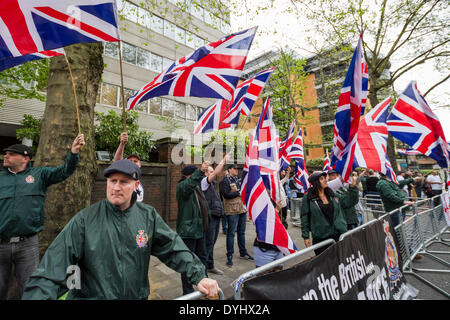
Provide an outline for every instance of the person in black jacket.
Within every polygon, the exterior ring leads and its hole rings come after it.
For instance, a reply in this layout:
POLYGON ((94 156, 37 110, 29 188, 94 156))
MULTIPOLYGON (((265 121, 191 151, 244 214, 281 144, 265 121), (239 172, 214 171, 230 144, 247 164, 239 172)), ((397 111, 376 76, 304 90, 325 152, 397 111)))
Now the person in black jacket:
POLYGON ((225 216, 225 212, 223 204, 217 191, 216 182, 216 176, 222 171, 227 158, 226 155, 214 170, 210 164, 205 172, 205 177, 201 182, 201 188, 204 194, 210 211, 211 217, 206 235, 206 263, 208 272, 220 275, 224 272, 214 267, 214 248, 218 235, 220 226, 221 218, 225 216))
POLYGON ((234 236, 237 231, 237 240, 241 259, 254 260, 252 256, 250 256, 245 247, 245 238, 246 220, 247 214, 240 195, 241 181, 238 176, 238 170, 236 164, 230 164, 227 168, 229 174, 227 174, 220 184, 220 191, 223 198, 225 211, 227 218, 227 226, 228 224, 226 245, 227 249, 227 266, 232 267, 233 264, 232 259, 234 252, 234 236))

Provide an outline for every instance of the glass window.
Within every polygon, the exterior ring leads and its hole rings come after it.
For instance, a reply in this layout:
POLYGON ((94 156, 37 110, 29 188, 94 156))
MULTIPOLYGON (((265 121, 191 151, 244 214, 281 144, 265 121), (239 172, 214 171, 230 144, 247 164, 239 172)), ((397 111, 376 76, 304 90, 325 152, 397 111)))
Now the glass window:
POLYGON ((123 2, 122 11, 118 13, 120 14, 127 19, 137 23, 138 19, 137 20, 138 14, 138 7, 135 5, 127 1, 125 1, 123 2))
POLYGON ((192 48, 196 48, 195 47, 194 35, 191 32, 187 31, 186 32, 186 45, 192 48))
POLYGON ((214 15, 213 14, 212 21, 213 21, 212 26, 216 28, 216 29, 220 29, 221 23, 220 19, 221 21, 221 19, 217 17, 214 15))
POLYGON ((151 69, 158 72, 162 72, 163 68, 162 70, 163 62, 163 58, 160 56, 153 53, 151 53, 151 69))
POLYGON ((104 42, 104 54, 107 56, 118 59, 118 43, 116 42, 104 42))
POLYGON ((197 49, 203 46, 204 46, 204 40, 201 38, 195 35, 193 35, 194 37, 194 48, 197 49))
POLYGON ((164 57, 163 60, 163 70, 165 70, 169 68, 173 63, 174 61, 168 58, 164 57))
POLYGON ((222 32, 227 34, 231 32, 231 27, 225 20, 221 19, 220 18, 221 24, 221 30, 222 32))
MULTIPOLYGON (((134 90, 128 89, 129 88, 124 88, 125 103, 127 103, 128 99, 129 98, 135 93, 134 90)), ((122 88, 118 87, 119 97, 119 108, 122 108, 122 96, 121 89, 122 88)), ((137 110, 137 104, 133 109, 133 110, 137 110)), ((126 106, 125 107, 126 109, 126 106)))
POLYGON ((137 65, 144 68, 149 69, 151 69, 151 54, 149 51, 139 48, 137 48, 137 65))
POLYGON ((180 43, 185 44, 186 42, 186 31, 183 29, 177 26, 176 25, 175 36, 175 40, 180 43))
POLYGON ((127 43, 123 42, 122 45, 122 57, 123 61, 134 64, 136 64, 136 47, 127 43))
POLYGON ((190 8, 190 13, 197 18, 203 21, 204 9, 203 7, 191 3, 190 8))
POLYGON ((151 26, 151 22, 152 14, 147 10, 143 8, 139 7, 137 11, 137 23, 143 26, 150 28, 151 26))
POLYGON ((186 118, 187 120, 191 120, 195 121, 197 120, 196 107, 189 104, 187 104, 186 107, 186 118))
POLYGON ((106 105, 117 106, 118 87, 117 86, 105 83, 102 83, 102 88, 101 103, 106 105))
POLYGON ((147 113, 148 113, 147 107, 148 105, 148 100, 144 101, 135 106, 133 109, 140 112, 147 113))
POLYGON ((183 103, 176 101, 175 102, 175 114, 176 118, 183 119, 183 121, 186 117, 186 105, 183 103))
POLYGON ((204 108, 200 107, 197 107, 197 118, 204 112, 204 108))
POLYGON ((205 10, 204 15, 204 19, 205 23, 210 24, 208 25, 212 25, 213 23, 213 18, 212 20, 213 14, 205 10))
POLYGON ((154 97, 149 100, 150 106, 150 113, 158 115, 161 115, 162 111, 162 98, 158 97, 154 97))
POLYGON ((163 116, 172 117, 174 116, 174 103, 175 101, 168 99, 162 98, 162 114, 163 116))
POLYGON ((164 20, 164 36, 169 37, 167 38, 175 39, 175 25, 172 23, 166 20, 164 20))
POLYGON ((151 19, 151 29, 156 32, 162 34, 163 34, 164 28, 164 24, 163 19, 155 15, 153 15, 151 19))

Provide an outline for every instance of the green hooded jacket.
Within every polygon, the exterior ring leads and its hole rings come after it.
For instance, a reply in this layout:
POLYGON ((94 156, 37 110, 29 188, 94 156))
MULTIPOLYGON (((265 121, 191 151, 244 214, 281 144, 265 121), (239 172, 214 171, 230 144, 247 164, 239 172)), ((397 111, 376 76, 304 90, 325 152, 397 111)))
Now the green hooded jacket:
POLYGON ((0 172, 0 238, 8 238, 29 235, 41 231, 43 227, 45 216, 44 206, 46 189, 51 185, 58 183, 64 180, 73 174, 79 161, 79 155, 69 152, 64 165, 56 167, 32 167, 30 162, 24 171, 15 174, 4 167, 0 172))
POLYGON ((347 231, 347 222, 337 197, 333 196, 331 199, 334 207, 333 218, 333 225, 330 224, 325 216, 322 212, 317 202, 319 198, 312 197, 310 190, 304 195, 301 208, 301 221, 302 237, 308 240, 310 231, 313 239, 324 239, 341 234, 347 231))
POLYGON ((407 184, 414 182, 412 178, 401 180, 398 185, 392 181, 388 181, 387 179, 381 178, 377 183, 376 188, 379 193, 382 200, 384 206, 385 212, 389 212, 403 206, 403 202, 407 199, 402 189, 407 184))
POLYGON ((338 197, 339 201, 341 207, 347 222, 347 224, 358 224, 358 219, 355 206, 359 201, 359 191, 357 187, 349 187, 347 191, 345 188, 341 188, 336 191, 336 196, 338 197))
POLYGON ((68 268, 79 267, 80 282, 78 290, 75 282, 66 299, 147 299, 150 292, 148 274, 151 254, 156 256, 169 267, 178 272, 186 272, 188 279, 195 285, 205 276, 205 267, 200 261, 186 246, 180 237, 166 224, 153 207, 136 201, 125 212, 110 203, 106 198, 76 214, 50 245, 37 269, 28 280, 22 300, 56 299, 67 291, 68 276, 77 279, 72 271, 67 275, 68 268))
MULTIPOLYGON (((176 228, 177 233, 183 238, 194 239, 199 239, 204 236, 203 217, 200 207, 199 201, 196 194, 195 189, 200 190, 199 194, 204 195, 200 188, 201 180, 206 177, 201 170, 197 169, 190 177, 179 182, 176 189, 176 197, 178 206, 178 210, 176 228)), ((210 214, 208 211, 208 219, 210 218, 210 214)))

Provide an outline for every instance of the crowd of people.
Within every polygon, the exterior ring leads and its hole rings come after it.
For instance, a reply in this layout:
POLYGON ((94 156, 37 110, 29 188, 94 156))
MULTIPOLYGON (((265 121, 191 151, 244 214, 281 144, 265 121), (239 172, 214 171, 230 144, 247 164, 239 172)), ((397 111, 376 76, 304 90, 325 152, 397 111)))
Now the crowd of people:
MULTIPOLYGON (((218 294, 218 282, 208 277, 209 273, 220 275, 225 273, 214 264, 214 249, 221 227, 226 237, 226 266, 233 267, 235 237, 238 245, 239 258, 254 261, 255 268, 277 260, 284 255, 277 246, 262 241, 255 236, 252 251, 247 250, 245 234, 248 214, 240 196, 241 184, 238 167, 234 164, 226 164, 230 156, 226 155, 214 168, 207 160, 199 166, 189 165, 182 168, 176 191, 178 212, 175 232, 168 226, 152 206, 144 204, 144 189, 141 183, 141 162, 138 155, 132 154, 122 159, 128 136, 123 132, 113 162, 103 173, 106 178, 106 198, 78 212, 72 218, 47 249, 40 263, 38 233, 43 229, 45 192, 50 185, 61 182, 73 174, 80 160, 79 152, 84 144, 83 134, 76 136, 64 165, 56 167, 31 167, 32 149, 22 144, 13 145, 3 150, 5 154, 0 180, 0 298, 6 300, 13 264, 21 298, 26 299, 56 299, 68 290, 67 270, 76 265, 82 275, 75 279, 75 290, 70 290, 67 299, 147 299, 149 292, 148 269, 151 254, 181 274, 183 295, 194 291, 194 286, 210 298, 218 294), (223 179, 217 184, 218 177, 224 175, 223 179)), ((381 173, 370 170, 353 171, 348 184, 335 170, 313 172, 308 179, 310 186, 304 193, 296 185, 290 166, 280 172, 280 201, 272 202, 284 227, 288 229, 287 212, 300 212, 301 234, 306 247, 331 239, 338 241, 340 235, 362 224, 361 198, 371 195, 379 195, 387 212, 412 203, 409 197, 434 196, 442 193, 443 184, 436 170, 426 177, 419 172, 404 171, 398 177, 399 185, 381 173)), ((391 217, 394 224, 401 223, 397 213, 391 217)), ((316 256, 325 251, 326 246, 315 250, 316 256)), ((283 268, 281 264, 275 270, 283 268)))

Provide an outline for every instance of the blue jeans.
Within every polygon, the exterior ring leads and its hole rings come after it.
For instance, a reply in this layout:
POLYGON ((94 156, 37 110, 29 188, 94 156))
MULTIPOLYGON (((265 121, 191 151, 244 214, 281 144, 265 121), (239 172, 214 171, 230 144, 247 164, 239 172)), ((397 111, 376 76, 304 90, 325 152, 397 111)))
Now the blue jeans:
POLYGON ((214 256, 213 252, 214 250, 214 246, 218 237, 220 226, 220 222, 222 218, 217 216, 211 215, 211 219, 209 223, 208 231, 206 234, 206 263, 207 269, 211 269, 214 268, 214 256))
MULTIPOLYGON (((396 212, 395 213, 391 215, 391 218, 393 226, 394 227, 401 223, 401 221, 399 219, 399 213, 398 211, 396 212)), ((402 221, 406 220, 405 219, 406 214, 405 210, 403 210, 402 215, 402 221)))
POLYGON ((237 239, 239 250, 241 256, 248 254, 248 253, 245 247, 245 240, 246 218, 246 212, 241 214, 231 215, 227 215, 227 222, 228 226, 226 243, 227 253, 227 257, 232 257, 234 253, 234 236, 237 231, 237 239))
POLYGON ((228 217, 224 216, 221 218, 222 222, 222 228, 223 232, 226 232, 227 230, 227 218, 228 217))
MULTIPOLYGON (((205 237, 203 237, 199 239, 194 239, 182 238, 182 239, 186 245, 201 261, 205 266, 206 269, 206 253, 205 237)), ((194 292, 193 286, 192 285, 189 281, 185 272, 181 274, 181 276, 183 295, 185 295, 194 292)))
POLYGON ((39 239, 37 234, 33 236, 16 243, 0 243, 0 300, 6 300, 8 293, 8 285, 10 280, 12 266, 14 263, 15 271, 15 275, 18 284, 20 297, 22 296, 26 283, 39 264, 39 239))

